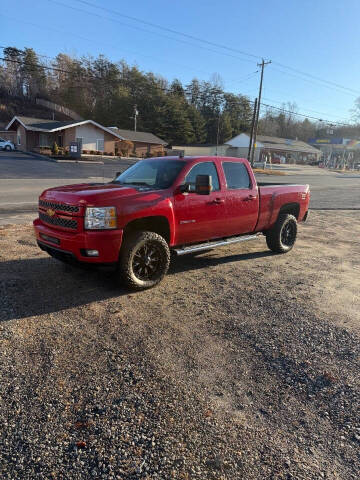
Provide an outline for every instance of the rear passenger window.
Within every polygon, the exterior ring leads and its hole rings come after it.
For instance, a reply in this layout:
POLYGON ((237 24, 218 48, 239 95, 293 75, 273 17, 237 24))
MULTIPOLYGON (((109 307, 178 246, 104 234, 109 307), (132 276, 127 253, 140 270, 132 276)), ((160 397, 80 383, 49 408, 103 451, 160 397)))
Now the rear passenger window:
POLYGON ((185 178, 185 182, 189 184, 195 188, 195 184, 197 175, 208 175, 212 177, 212 190, 215 191, 220 190, 219 184, 219 180, 216 168, 214 162, 202 162, 195 165, 190 171, 185 178))
POLYGON ((249 175, 247 170, 244 164, 239 162, 223 162, 222 164, 225 175, 228 190, 229 189, 248 189, 251 187, 251 183, 249 175))

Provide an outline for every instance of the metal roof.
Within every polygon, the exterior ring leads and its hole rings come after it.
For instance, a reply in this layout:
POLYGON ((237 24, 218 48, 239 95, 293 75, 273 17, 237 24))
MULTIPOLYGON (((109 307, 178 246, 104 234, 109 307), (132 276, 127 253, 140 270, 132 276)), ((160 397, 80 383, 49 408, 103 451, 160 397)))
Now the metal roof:
POLYGON ((288 151, 308 153, 319 153, 319 149, 316 148, 302 141, 269 136, 261 135, 257 135, 257 141, 263 144, 263 148, 282 151, 288 151))

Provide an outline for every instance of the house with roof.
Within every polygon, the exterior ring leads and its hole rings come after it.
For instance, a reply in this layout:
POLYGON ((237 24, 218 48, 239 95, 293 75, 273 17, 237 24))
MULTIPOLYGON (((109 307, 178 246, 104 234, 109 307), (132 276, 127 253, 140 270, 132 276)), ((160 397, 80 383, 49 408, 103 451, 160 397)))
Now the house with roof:
MULTIPOLYGON (((133 149, 133 153, 140 157, 144 157, 148 155, 156 156, 160 156, 164 155, 165 151, 165 146, 168 144, 165 141, 153 134, 148 132, 136 131, 122 129, 115 127, 108 127, 119 135, 124 139, 132 142, 134 146, 133 149)), ((121 148, 121 143, 117 145, 119 151, 121 148)))
MULTIPOLYGON (((255 161, 259 161, 262 162, 266 160, 269 162, 278 159, 283 159, 287 162, 307 163, 312 160, 320 159, 321 155, 321 151, 303 141, 262 135, 257 135, 255 153, 255 161)), ((250 134, 242 133, 226 142, 229 147, 227 151, 227 155, 232 156, 242 156, 247 157, 250 139, 250 134)))
POLYGON ((16 137, 16 145, 18 150, 27 151, 42 152, 52 148, 55 142, 61 148, 68 148, 71 142, 77 141, 81 141, 82 145, 82 150, 90 153, 97 151, 113 154, 117 151, 121 152, 121 142, 125 140, 130 140, 134 145, 134 153, 140 156, 144 156, 148 153, 153 154, 163 154, 166 143, 161 139, 150 133, 144 132, 134 132, 127 130, 122 130, 115 127, 106 127, 92 120, 74 121, 76 120, 61 121, 20 116, 15 116, 6 127, 7 132, 12 132, 16 137))
POLYGON ((105 127, 92 120, 74 121, 59 121, 48 119, 43 119, 20 116, 15 116, 6 127, 6 131, 15 131, 17 149, 24 151, 39 151, 47 148, 51 149, 56 141, 58 147, 68 147, 71 142, 82 140, 82 150, 109 152, 115 152, 115 142, 122 140, 121 136, 112 130, 105 127))
MULTIPOLYGON (((302 141, 261 135, 257 135, 255 154, 255 162, 262 162, 267 160, 268 162, 283 159, 287 162, 307 163, 311 161, 320 159, 321 155, 320 150, 302 141)), ((186 155, 220 155, 234 157, 247 158, 250 139, 250 134, 242 133, 227 141, 224 145, 201 145, 173 146, 173 150, 182 152, 186 155)))

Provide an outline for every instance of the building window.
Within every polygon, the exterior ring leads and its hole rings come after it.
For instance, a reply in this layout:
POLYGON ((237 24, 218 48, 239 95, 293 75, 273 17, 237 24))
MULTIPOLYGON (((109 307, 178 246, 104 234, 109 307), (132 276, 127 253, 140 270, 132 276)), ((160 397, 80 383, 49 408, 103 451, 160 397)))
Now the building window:
POLYGON ((99 151, 104 151, 104 140, 102 139, 97 139, 96 142, 96 150, 99 151))
POLYGON ((63 137, 62 135, 58 135, 57 139, 57 143, 58 147, 63 147, 63 137))
POLYGON ((17 134, 17 145, 21 146, 19 145, 21 145, 21 135, 19 134, 17 134))

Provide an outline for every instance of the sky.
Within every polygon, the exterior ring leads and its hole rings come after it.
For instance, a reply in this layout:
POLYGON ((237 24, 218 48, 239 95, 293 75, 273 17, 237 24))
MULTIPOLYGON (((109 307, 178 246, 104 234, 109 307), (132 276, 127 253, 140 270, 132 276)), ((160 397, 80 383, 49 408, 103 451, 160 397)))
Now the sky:
POLYGON ((0 46, 32 47, 40 54, 54 57, 60 52, 76 56, 105 54, 112 61, 124 60, 144 71, 151 71, 170 80, 177 78, 186 84, 195 77, 201 80, 210 80, 216 74, 220 75, 226 91, 247 95, 252 99, 257 96, 259 84, 259 63, 262 58, 273 62, 265 67, 262 103, 280 107, 285 102, 296 103, 298 113, 332 122, 347 123, 351 120, 355 99, 360 96, 359 28, 360 0, 221 0, 40 0, 2 0, 0 14, 0 46))

